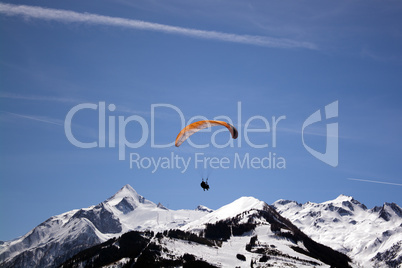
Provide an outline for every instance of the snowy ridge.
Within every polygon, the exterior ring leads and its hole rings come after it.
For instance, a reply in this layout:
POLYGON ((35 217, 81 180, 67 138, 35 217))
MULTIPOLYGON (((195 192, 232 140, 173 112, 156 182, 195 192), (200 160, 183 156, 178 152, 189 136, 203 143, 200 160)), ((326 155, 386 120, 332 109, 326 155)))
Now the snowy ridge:
POLYGON ((129 185, 125 185, 114 195, 105 201, 95 206, 70 211, 50 218, 20 238, 0 244, 0 267, 27 267, 27 261, 34 266, 46 267, 61 262, 84 249, 121 235, 132 230, 162 230, 179 227, 208 213, 204 211, 188 210, 169 210, 163 207, 159 206, 140 195, 129 185), (10 265, 2 265, 7 262, 10 265))
POLYGON ((213 210, 205 206, 201 205, 199 205, 198 207, 197 205, 196 211, 213 212, 213 210))
POLYGON ((341 195, 335 199, 321 203, 316 203, 308 202, 304 204, 300 204, 296 202, 287 200, 278 200, 273 205, 280 214, 289 219, 304 232, 317 241, 333 248, 348 255, 358 264, 364 267, 370 267, 400 265, 402 261, 402 216, 402 209, 396 204, 385 203, 382 207, 377 207, 370 209, 356 200, 349 196, 341 195))
POLYGON ((131 186, 126 185, 114 195, 100 204, 86 208, 73 210, 50 218, 23 236, 14 240, 0 243, 0 267, 52 267, 65 263, 65 267, 77 263, 86 264, 91 263, 94 267, 113 265, 120 268, 129 263, 133 264, 138 261, 147 267, 155 262, 162 266, 207 265, 214 267, 249 267, 251 263, 262 266, 289 267, 349 267, 351 258, 357 267, 398 267, 402 262, 402 210, 397 204, 389 203, 370 209, 351 197, 342 195, 333 200, 321 203, 310 202, 303 204, 287 200, 279 200, 271 206, 253 197, 242 197, 214 211, 204 206, 199 206, 194 210, 169 210, 161 204, 157 205, 141 196, 131 186), (114 258, 103 264, 94 264, 101 253, 114 258), (80 254, 83 250, 89 248, 94 255, 80 254), (346 254, 342 254, 331 249, 335 249, 346 254))
POLYGON ((219 209, 208 214, 203 217, 192 222, 180 228, 185 231, 195 231, 204 229, 204 228, 207 223, 211 224, 221 220, 224 220, 228 218, 234 217, 242 213, 253 209, 258 210, 262 210, 268 205, 264 202, 259 200, 252 197, 241 197, 233 202, 220 208, 219 209))
POLYGON ((258 267, 327 267, 331 266, 340 267, 350 267, 348 257, 329 248, 314 242, 264 202, 251 197, 242 197, 221 208, 187 224, 178 229, 172 229, 157 233, 151 232, 129 232, 120 237, 117 241, 110 240, 104 244, 91 248, 91 254, 86 253, 77 255, 63 264, 62 267, 78 267, 91 263, 90 267, 98 267, 111 264, 121 267, 167 267, 181 267, 185 264, 189 267, 197 266, 202 267, 248 267, 252 264, 258 267), (123 248, 127 241, 131 242, 129 248, 123 248), (110 256, 107 260, 99 256, 110 256))

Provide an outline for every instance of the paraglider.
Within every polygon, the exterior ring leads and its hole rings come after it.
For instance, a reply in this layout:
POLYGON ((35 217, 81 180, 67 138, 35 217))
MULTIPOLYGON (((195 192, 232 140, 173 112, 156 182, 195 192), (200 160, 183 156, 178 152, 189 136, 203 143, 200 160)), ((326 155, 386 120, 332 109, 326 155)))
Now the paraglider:
MULTIPOLYGON (((198 121, 188 125, 180 131, 175 141, 175 146, 178 147, 189 137, 195 133, 205 128, 211 127, 214 126, 218 126, 220 125, 226 127, 229 131, 231 135, 232 138, 235 139, 238 137, 238 132, 236 128, 234 126, 223 121, 211 120, 201 120, 203 121, 198 121)), ((208 177, 205 182, 203 178, 201 183, 202 184, 200 184, 204 191, 209 190, 208 177)))
POLYGON ((233 139, 236 139, 238 136, 238 132, 236 128, 234 126, 223 121, 211 120, 201 120, 203 121, 198 121, 186 126, 186 127, 181 130, 177 137, 175 141, 175 146, 178 147, 189 137, 195 133, 205 128, 221 125, 221 126, 225 126, 230 132, 233 139))
POLYGON ((202 179, 201 186, 205 192, 206 189, 208 192, 209 188, 208 179, 207 177, 206 182, 204 182, 204 179, 202 179))

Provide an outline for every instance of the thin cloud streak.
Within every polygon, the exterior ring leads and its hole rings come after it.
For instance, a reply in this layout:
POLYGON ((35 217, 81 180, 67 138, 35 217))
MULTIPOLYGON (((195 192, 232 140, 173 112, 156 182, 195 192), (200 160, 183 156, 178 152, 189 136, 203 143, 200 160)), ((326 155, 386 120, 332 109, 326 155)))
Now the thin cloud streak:
POLYGON ((313 136, 326 137, 337 137, 341 139, 353 139, 353 137, 338 134, 337 136, 332 135, 328 135, 325 131, 318 129, 311 129, 305 130, 302 134, 302 128, 301 125, 299 129, 295 128, 291 128, 281 127, 276 129, 277 132, 281 132, 286 133, 301 135, 303 134, 308 136, 309 135, 313 136))
MULTIPOLYGON (((64 120, 56 119, 45 117, 39 116, 29 115, 14 113, 6 111, 0 111, 0 119, 1 119, 3 115, 2 113, 13 117, 17 117, 25 119, 27 119, 39 122, 50 124, 59 126, 64 127, 64 120)), ((89 126, 85 125, 77 124, 72 124, 73 128, 75 129, 74 134, 78 133, 82 136, 95 140, 99 138, 98 129, 99 128, 93 128, 89 126)))
POLYGON ((360 181, 365 182, 375 183, 382 184, 393 185, 398 186, 402 186, 402 184, 388 182, 378 181, 371 180, 361 179, 352 178, 348 178, 348 180, 360 181))
POLYGON ((41 117, 32 116, 28 115, 24 115, 10 112, 4 112, 13 116, 14 116, 22 118, 28 119, 45 123, 61 126, 64 126, 64 124, 60 122, 53 121, 48 119, 45 119, 41 117))
POLYGON ((0 3, 0 13, 9 16, 21 16, 26 18, 39 19, 64 22, 69 23, 81 23, 97 25, 104 25, 128 28, 142 30, 154 31, 203 39, 215 40, 268 47, 283 48, 294 48, 317 49, 317 47, 314 43, 296 41, 288 39, 273 38, 264 36, 242 35, 213 31, 201 30, 167 25, 137 20, 106 16, 88 13, 81 13, 72 11, 46 8, 32 6, 8 4, 0 3))
MULTIPOLYGON (((70 103, 75 104, 90 103, 98 105, 100 101, 88 101, 81 99, 62 97, 47 96, 39 95, 27 95, 8 93, 0 93, 0 98, 18 100, 37 101, 52 102, 56 102, 70 104, 70 103)), ((139 110, 135 110, 125 106, 113 103, 109 103, 105 100, 106 105, 111 104, 116 104, 116 111, 132 115, 140 115, 149 117, 152 116, 151 107, 148 111, 139 110)), ((163 118, 167 118, 166 113, 158 113, 156 117, 163 118)))
POLYGON ((76 103, 85 102, 82 100, 70 98, 58 97, 49 96, 33 95, 24 95, 16 94, 4 93, 0 93, 0 98, 13 99, 25 100, 34 101, 48 101, 52 102, 71 103, 76 103))

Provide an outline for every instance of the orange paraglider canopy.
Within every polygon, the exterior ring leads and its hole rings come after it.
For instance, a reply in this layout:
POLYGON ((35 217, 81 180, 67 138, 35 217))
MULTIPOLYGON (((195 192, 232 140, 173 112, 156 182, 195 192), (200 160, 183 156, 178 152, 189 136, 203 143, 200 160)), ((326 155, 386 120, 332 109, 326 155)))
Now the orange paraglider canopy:
POLYGON ((176 139, 175 144, 176 147, 179 147, 188 137, 202 129, 214 126, 219 126, 217 125, 225 126, 230 132, 233 139, 236 139, 238 136, 238 132, 236 128, 234 126, 223 121, 211 120, 201 120, 203 121, 198 121, 186 126, 186 127, 181 130, 176 139))

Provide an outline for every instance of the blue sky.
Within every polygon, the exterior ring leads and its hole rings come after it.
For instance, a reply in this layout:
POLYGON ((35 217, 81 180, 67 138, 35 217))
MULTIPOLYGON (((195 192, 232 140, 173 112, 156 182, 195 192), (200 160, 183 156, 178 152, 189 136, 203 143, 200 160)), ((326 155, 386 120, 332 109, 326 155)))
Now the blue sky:
POLYGON ((0 240, 8 240, 24 234, 50 216, 99 203, 115 193, 125 184, 129 184, 150 201, 159 202, 172 209, 192 209, 201 204, 216 209, 242 196, 253 196, 270 204, 280 198, 306 202, 321 202, 335 198, 341 194, 350 195, 370 207, 388 202, 401 204, 402 114, 401 98, 402 78, 402 4, 397 1, 338 1, 334 2, 310 1, 287 2, 283 1, 119 1, 92 1, 2 1, 0 5, 0 154, 0 240), (209 132, 198 133, 178 148, 171 144, 184 124, 204 118, 231 121, 240 131, 240 137, 234 142, 223 128, 215 127, 209 132), (338 164, 334 167, 316 158, 307 151, 302 142, 302 126, 306 119, 319 109, 324 120, 304 128, 304 144, 324 154, 326 148, 326 124, 338 124, 338 164), (95 148, 80 148, 71 143, 66 134, 66 117, 78 104, 93 108, 79 109, 71 119, 71 132, 75 139, 86 144, 96 143, 95 148), (325 119, 324 106, 338 101, 338 117, 325 119), (207 162, 207 168, 195 167, 196 157, 200 160, 207 157, 226 162, 221 165, 207 162), (98 134, 101 105, 105 105, 105 135, 98 134), (202 177, 209 176, 211 191, 203 192, 199 185, 202 177), (280 168, 267 167, 268 156, 286 164, 280 168), (189 161, 188 168, 168 162, 173 158, 189 161), (247 156, 257 162, 248 167, 239 165, 247 156), (151 162, 166 161, 165 167, 154 168, 151 162), (196 148, 189 143, 210 145, 206 148, 196 148), (135 163, 130 164, 130 155, 138 160, 140 170, 135 163), (283 116, 280 120, 274 132, 273 121, 283 116), (118 160, 123 147, 125 160, 118 160), (124 141, 139 148, 131 148, 124 145, 124 141))

